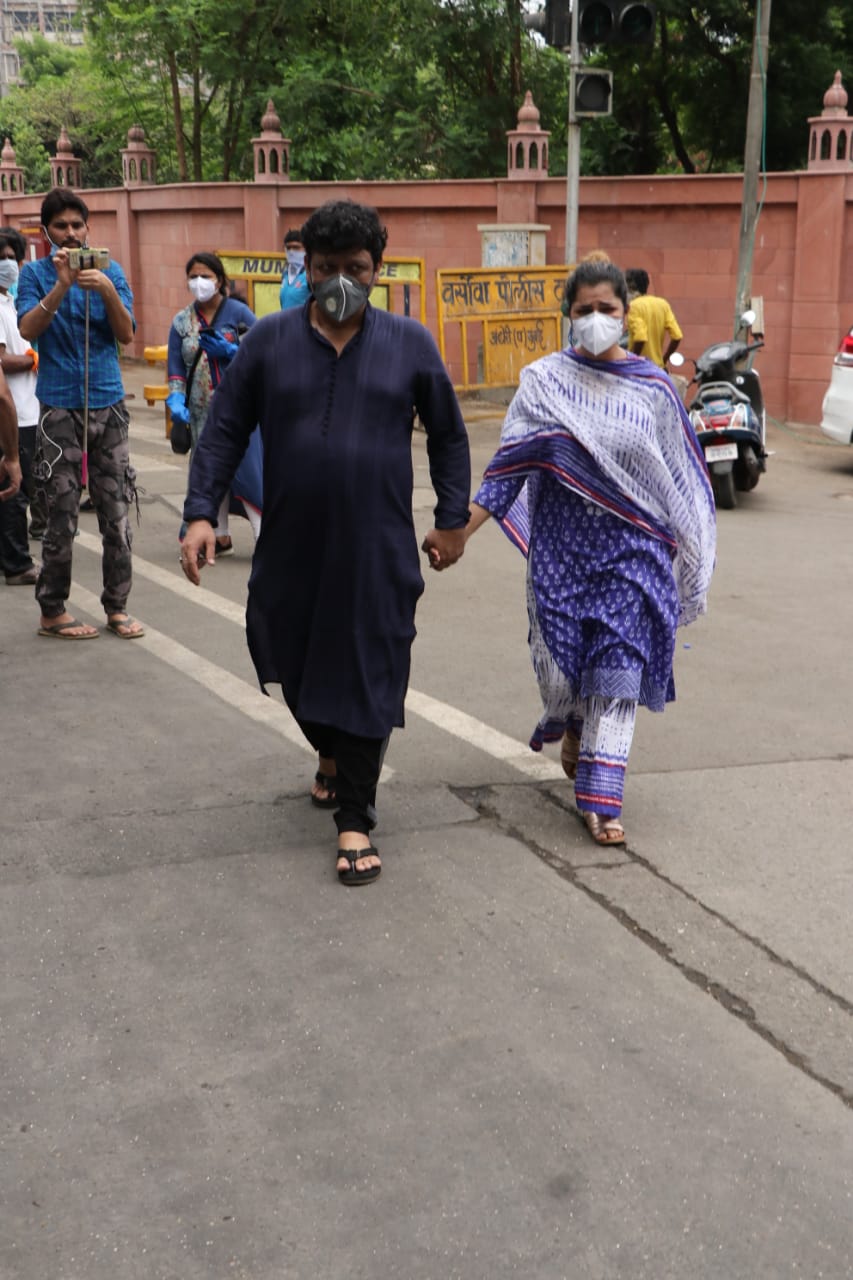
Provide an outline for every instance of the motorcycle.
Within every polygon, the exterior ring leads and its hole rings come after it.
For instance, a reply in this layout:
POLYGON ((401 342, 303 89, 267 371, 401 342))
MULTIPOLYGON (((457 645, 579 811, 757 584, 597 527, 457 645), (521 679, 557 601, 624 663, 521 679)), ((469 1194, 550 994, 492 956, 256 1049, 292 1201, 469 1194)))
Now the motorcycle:
MULTIPOLYGON (((766 468, 767 451, 765 445, 766 418, 763 395, 758 372, 753 367, 755 353, 765 344, 761 338, 752 342, 735 341, 712 344, 695 361, 695 372, 689 386, 696 384, 698 390, 688 405, 688 414, 703 450, 709 472, 717 508, 730 509, 736 507, 736 491, 747 492, 753 489, 766 468)), ((750 329, 756 318, 754 312, 748 310, 741 318, 741 327, 750 329)))

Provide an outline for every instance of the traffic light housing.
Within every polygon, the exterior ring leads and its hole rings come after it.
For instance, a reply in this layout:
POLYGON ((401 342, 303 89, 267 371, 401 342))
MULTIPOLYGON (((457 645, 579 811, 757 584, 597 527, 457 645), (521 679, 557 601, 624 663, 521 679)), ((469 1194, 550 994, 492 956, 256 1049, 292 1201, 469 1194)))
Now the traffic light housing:
POLYGON ((628 44, 635 45, 652 44, 654 40, 656 19, 656 5, 645 0, 578 0, 578 39, 580 44, 588 46, 607 44, 628 44))
POLYGON ((566 48, 570 46, 571 38, 571 7, 570 0, 546 0, 545 9, 545 25, 544 36, 546 43, 555 48, 566 48))
POLYGON ((579 117, 597 117, 612 114, 612 95, 613 75, 611 71, 597 68, 582 68, 575 73, 574 102, 574 116, 579 117))
POLYGON ((561 49, 569 48, 571 41, 571 0, 545 0, 545 7, 533 13, 523 13, 523 24, 529 29, 537 31, 549 46, 561 49))

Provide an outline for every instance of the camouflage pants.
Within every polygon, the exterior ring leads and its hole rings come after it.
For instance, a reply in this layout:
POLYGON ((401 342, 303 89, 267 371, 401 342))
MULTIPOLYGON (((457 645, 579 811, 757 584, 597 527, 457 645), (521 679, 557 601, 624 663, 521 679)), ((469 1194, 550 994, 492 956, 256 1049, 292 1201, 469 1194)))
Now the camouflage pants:
MULTIPOLYGON (((62 614, 71 588, 72 550, 78 522, 82 483, 83 418, 80 410, 44 407, 37 434, 42 458, 40 470, 48 503, 48 519, 42 545, 42 568, 34 591, 44 617, 56 617, 62 614)), ((124 611, 131 586, 131 531, 127 508, 136 498, 135 473, 129 461, 128 416, 123 400, 107 408, 89 410, 87 443, 88 465, 88 490, 97 515, 103 546, 102 566, 103 588, 101 601, 107 615, 124 611)))

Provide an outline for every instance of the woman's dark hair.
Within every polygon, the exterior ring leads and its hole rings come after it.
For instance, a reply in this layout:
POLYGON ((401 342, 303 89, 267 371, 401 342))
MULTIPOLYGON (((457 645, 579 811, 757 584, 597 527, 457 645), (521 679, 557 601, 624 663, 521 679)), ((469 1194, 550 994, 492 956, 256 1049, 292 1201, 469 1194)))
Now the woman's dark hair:
POLYGON ((610 284, 616 297, 621 300, 626 309, 628 305, 628 294, 626 280, 621 270, 613 262, 591 261, 579 263, 568 278, 564 290, 564 296, 561 311, 568 316, 580 287, 592 287, 604 283, 610 284))
POLYGON ((312 213, 301 229, 301 238, 308 260, 313 252, 339 252, 356 249, 367 249, 370 253, 375 266, 382 258, 387 239, 387 229, 381 224, 378 213, 374 208, 361 205, 349 200, 327 202, 312 213))
POLYGON ((85 222, 88 223, 89 215, 88 207, 83 200, 68 188, 55 187, 47 193, 42 203, 40 215, 42 224, 45 228, 59 214, 67 209, 71 209, 80 214, 85 222))
POLYGON ((0 249, 7 247, 11 247, 15 255, 16 261, 20 264, 24 259, 26 255, 26 242, 20 232, 13 228, 9 227, 0 227, 0 249))
POLYGON ((219 282, 219 293, 226 297, 228 290, 228 280, 223 263, 217 255, 209 252, 200 252, 192 255, 185 266, 185 274, 189 277, 191 267, 197 263, 205 266, 215 274, 219 282))

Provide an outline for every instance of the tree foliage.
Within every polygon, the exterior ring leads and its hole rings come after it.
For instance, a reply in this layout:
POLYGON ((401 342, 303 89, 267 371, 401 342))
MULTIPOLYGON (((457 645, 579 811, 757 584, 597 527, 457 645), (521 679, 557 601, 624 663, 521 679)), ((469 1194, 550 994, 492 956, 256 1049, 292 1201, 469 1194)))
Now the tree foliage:
MULTIPOLYGON (((120 151, 131 123, 141 123, 158 155, 159 180, 212 180, 251 177, 252 142, 270 96, 292 141, 292 177, 307 180, 489 177, 506 172, 506 130, 513 128, 525 89, 531 90, 551 139, 551 173, 564 173, 568 76, 565 55, 542 45, 523 25, 524 8, 538 0, 257 0, 244 5, 218 0, 82 0, 87 37, 82 49, 48 42, 41 37, 20 42, 23 82, 0 102, 0 131, 12 137, 31 188, 46 185, 49 154, 64 123, 83 159, 87 186, 120 182, 120 151)), ((657 0, 658 26, 654 47, 586 50, 587 59, 614 71, 614 115, 583 125, 582 172, 593 174, 722 171, 742 166, 755 0, 657 0)), ((853 11, 848 0, 809 6, 798 0, 773 0, 767 88, 766 167, 781 170, 804 166, 808 117, 819 112, 823 93, 838 67, 853 81, 853 11)))
MULTIPOLYGON (((657 0, 657 33, 653 49, 617 47, 591 51, 589 60, 614 69, 614 119, 597 123, 588 130, 586 154, 594 172, 626 173, 728 171, 742 168, 756 4, 753 0, 707 0, 703 5, 684 0, 657 0)), ((772 0, 769 57, 766 72, 766 166, 769 172, 805 167, 808 137, 807 118, 820 112, 823 94, 837 69, 848 67, 848 81, 853 81, 853 9, 849 2, 809 5, 800 0, 772 0)))

